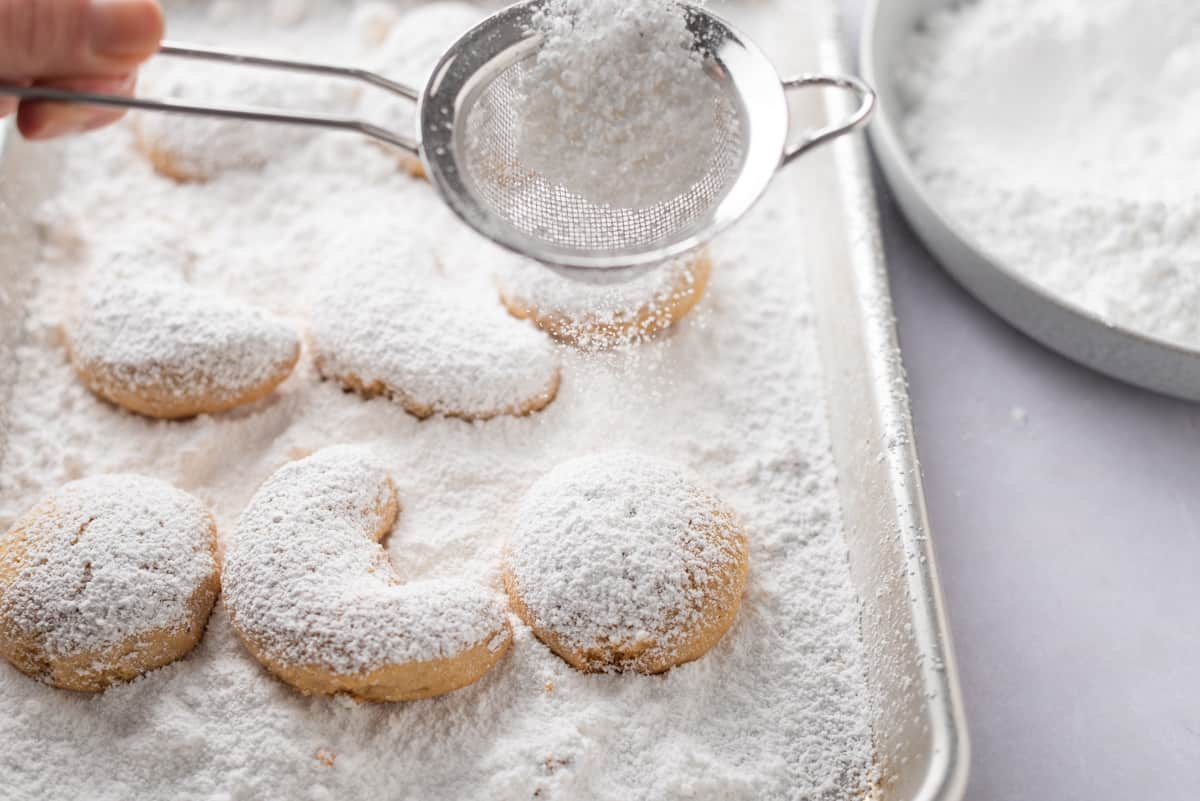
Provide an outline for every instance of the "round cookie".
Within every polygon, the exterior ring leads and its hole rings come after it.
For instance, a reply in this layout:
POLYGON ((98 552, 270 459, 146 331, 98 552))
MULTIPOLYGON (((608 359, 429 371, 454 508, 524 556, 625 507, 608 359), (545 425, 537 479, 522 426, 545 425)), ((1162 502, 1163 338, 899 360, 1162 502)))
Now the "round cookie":
POLYGON ((322 291, 311 321, 310 342, 316 367, 321 374, 366 397, 387 396, 421 419, 437 414, 469 420, 484 420, 503 415, 522 416, 542 409, 556 397, 560 380, 559 358, 553 343, 533 326, 511 318, 494 300, 464 291, 405 255, 386 265, 370 265, 352 274, 343 274, 322 291))
MULTIPOLYGON (((257 170, 287 151, 300 146, 316 134, 307 127, 259 123, 216 117, 142 113, 132 116, 135 145, 159 174, 181 182, 205 182, 229 170, 257 170)), ((212 105, 232 105, 272 109, 297 109, 335 113, 351 108, 356 94, 346 83, 290 76, 281 73, 224 67, 207 63, 155 61, 146 68, 141 79, 144 95, 193 104, 212 105)))
MULTIPOLYGON (((485 12, 478 7, 462 2, 439 1, 422 4, 407 12, 392 26, 372 64, 372 70, 421 92, 441 57, 458 38, 484 18, 485 12)), ((361 109, 366 119, 387 129, 408 134, 412 132, 415 124, 413 104, 386 92, 372 90, 364 93, 361 109)), ((399 166, 414 177, 426 177, 421 158, 395 149, 399 166)))
POLYGON ((703 655, 721 638, 736 617, 746 579, 748 555, 746 537, 731 511, 709 491, 696 485, 681 468, 633 453, 613 452, 564 462, 538 481, 525 496, 505 554, 504 581, 514 610, 550 649, 580 671, 659 673, 703 655))
POLYGON ((701 300, 706 290, 711 272, 711 260, 706 248, 696 254, 639 271, 625 282, 594 283, 568 278, 536 262, 509 257, 498 272, 497 281, 502 302, 514 317, 530 320, 559 340, 586 348, 602 348, 643 339, 663 331, 687 315, 701 300))
POLYGON ((215 294, 165 280, 139 280, 124 276, 94 282, 82 295, 78 316, 68 332, 70 358, 83 383, 97 395, 124 408, 151 417, 173 419, 224 411, 265 397, 289 376, 300 356, 300 338, 291 326, 256 308, 215 294))
POLYGON ((225 603, 237 634, 257 659, 271 672, 306 694, 347 693, 369 701, 399 701, 437 696, 475 682, 503 657, 511 640, 502 595, 470 581, 430 580, 401 585, 379 541, 391 530, 400 508, 389 475, 372 465, 360 449, 340 445, 283 466, 261 486, 242 515, 224 554, 225 603))
POLYGON ((105 475, 67 483, 18 520, 0 541, 0 654, 25 674, 59 688, 95 692, 181 658, 198 643, 219 590, 215 523, 200 501, 162 481, 133 475, 105 475))

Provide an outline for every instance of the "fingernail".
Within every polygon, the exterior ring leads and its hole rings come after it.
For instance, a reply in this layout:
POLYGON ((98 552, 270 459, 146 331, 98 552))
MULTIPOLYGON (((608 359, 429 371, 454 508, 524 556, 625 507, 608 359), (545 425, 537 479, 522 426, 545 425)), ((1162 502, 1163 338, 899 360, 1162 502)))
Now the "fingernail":
POLYGON ((162 35, 162 16, 157 4, 143 0, 91 0, 87 19, 90 45, 93 52, 100 56, 123 57, 148 55, 155 50, 162 35))

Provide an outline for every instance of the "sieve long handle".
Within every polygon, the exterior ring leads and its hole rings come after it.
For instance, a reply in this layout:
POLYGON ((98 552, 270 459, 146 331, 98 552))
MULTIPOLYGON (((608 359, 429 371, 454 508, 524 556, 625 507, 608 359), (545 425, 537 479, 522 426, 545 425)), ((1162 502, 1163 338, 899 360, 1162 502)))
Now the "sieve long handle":
MULTIPOLYGON (((149 111, 228 118, 251 121, 308 126, 357 132, 393 145, 414 154, 418 154, 418 144, 412 137, 404 136, 368 122, 350 117, 317 113, 232 105, 191 104, 172 100, 129 97, 34 86, 29 87, 0 84, 0 96, 13 96, 23 99, 128 108, 149 111)), ((159 55, 221 62, 236 65, 322 75, 361 82, 388 91, 415 102, 420 95, 416 90, 372 72, 357 68, 282 59, 276 59, 191 45, 164 42, 159 49, 159 55)))
POLYGON ((817 146, 861 127, 870 119, 876 104, 876 95, 873 89, 860 80, 851 76, 810 74, 798 76, 782 82, 785 90, 813 87, 830 87, 848 90, 856 94, 860 98, 860 103, 856 110, 844 121, 811 131, 799 142, 785 149, 781 164, 786 165, 804 153, 817 146))

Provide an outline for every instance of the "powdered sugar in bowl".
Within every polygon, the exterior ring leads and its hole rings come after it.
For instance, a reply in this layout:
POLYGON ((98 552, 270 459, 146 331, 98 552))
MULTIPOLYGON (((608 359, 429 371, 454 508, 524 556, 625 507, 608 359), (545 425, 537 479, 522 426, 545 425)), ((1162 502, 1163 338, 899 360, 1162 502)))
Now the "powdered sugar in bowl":
POLYGON ((1200 332, 1195 311, 1200 285, 1196 268, 1196 184, 1186 166, 1194 162, 1195 104, 1187 101, 1197 84, 1197 5, 1186 0, 1155 3, 1153 15, 1134 0, 1084 4, 1065 0, 1033 4, 981 0, 876 0, 870 5, 862 43, 863 74, 879 89, 882 109, 870 132, 875 151, 901 210, 944 268, 990 309, 1037 341, 1086 366, 1132 384, 1187 399, 1200 400, 1200 332))

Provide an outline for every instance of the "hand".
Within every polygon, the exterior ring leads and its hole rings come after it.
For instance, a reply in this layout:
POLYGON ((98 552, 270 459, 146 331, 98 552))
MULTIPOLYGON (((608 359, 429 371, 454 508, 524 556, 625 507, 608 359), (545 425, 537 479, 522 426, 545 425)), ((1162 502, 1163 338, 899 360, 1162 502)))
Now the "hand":
MULTIPOLYGON (((16 83, 131 96, 135 91, 137 66, 157 51, 164 29, 163 13, 156 0, 0 0, 0 83, 16 83)), ((109 124, 122 116, 123 110, 43 101, 24 101, 0 96, 0 118, 16 112, 19 131, 27 138, 40 139, 91 130, 109 124)))

